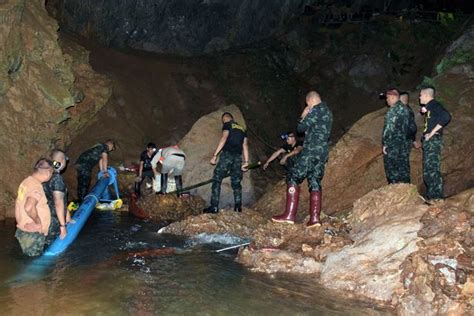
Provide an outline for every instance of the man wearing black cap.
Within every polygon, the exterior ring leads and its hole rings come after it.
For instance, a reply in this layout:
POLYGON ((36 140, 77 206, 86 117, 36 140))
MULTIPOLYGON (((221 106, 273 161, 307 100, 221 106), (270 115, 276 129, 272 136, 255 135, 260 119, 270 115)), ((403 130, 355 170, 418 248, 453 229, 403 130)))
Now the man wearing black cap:
POLYGON ((155 144, 150 142, 147 146, 146 150, 141 153, 140 157, 140 161, 138 173, 138 177, 136 178, 134 187, 134 191, 137 196, 140 196, 141 192, 141 185, 146 178, 153 180, 154 178, 154 173, 152 169, 152 160, 155 155, 157 151, 157 148, 155 144))
POLYGON ((285 139, 285 144, 273 153, 263 166, 263 169, 266 170, 271 162, 278 158, 281 155, 283 155, 280 161, 281 165, 285 166, 286 170, 288 170, 293 166, 298 155, 303 149, 301 142, 297 141, 296 134, 293 132, 288 132, 280 136, 284 141, 285 139))
POLYGON ((406 139, 408 134, 409 116, 409 111, 400 100, 400 95, 398 89, 391 89, 386 92, 386 101, 388 106, 390 107, 385 116, 382 138, 382 147, 384 162, 384 167, 388 184, 409 182, 410 176, 408 171, 405 165, 407 160, 406 155, 406 139))
POLYGON ((439 102, 434 99, 435 95, 435 88, 430 86, 421 89, 419 96, 419 101, 422 106, 421 111, 425 116, 425 124, 423 132, 422 144, 423 152, 423 177, 426 188, 426 198, 429 200, 443 199, 443 181, 440 168, 442 145, 442 135, 444 128, 451 120, 451 115, 439 102))

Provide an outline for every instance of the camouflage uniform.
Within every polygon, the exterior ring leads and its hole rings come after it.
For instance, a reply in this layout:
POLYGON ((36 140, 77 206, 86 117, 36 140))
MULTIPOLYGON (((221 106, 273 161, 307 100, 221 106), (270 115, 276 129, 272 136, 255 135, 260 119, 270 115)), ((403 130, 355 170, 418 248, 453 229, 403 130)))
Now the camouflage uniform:
POLYGON ((38 256, 42 254, 44 250, 45 242, 46 244, 46 237, 44 234, 37 232, 31 233, 33 232, 26 232, 22 230, 17 228, 16 233, 15 231, 15 236, 19 242, 23 253, 28 256, 38 256))
POLYGON ((450 122, 451 116, 442 105, 435 100, 432 100, 426 105, 427 113, 425 113, 425 125, 423 135, 429 134, 436 125, 440 124, 443 128, 428 140, 423 140, 423 177, 426 187, 426 199, 443 199, 443 181, 441 173, 441 162, 442 140, 442 134, 444 127, 450 122))
POLYGON ((233 190, 234 198, 234 204, 236 207, 240 207, 242 203, 242 189, 241 182, 243 173, 241 169, 242 163, 242 155, 243 143, 246 137, 246 132, 244 128, 234 121, 230 121, 223 125, 223 130, 229 130, 229 135, 220 155, 219 160, 214 170, 212 187, 211 192, 211 207, 217 208, 219 204, 221 185, 223 178, 230 174, 231 180, 231 186, 233 190))
POLYGON ((67 213, 67 188, 65 184, 63 179, 59 173, 55 171, 51 179, 47 183, 43 183, 43 188, 48 202, 48 206, 50 210, 51 214, 51 223, 48 231, 48 235, 46 239, 46 244, 49 245, 59 236, 60 230, 60 225, 59 220, 57 216, 56 209, 53 192, 58 191, 64 193, 64 197, 63 201, 64 205, 64 209, 67 213))
POLYGON ((402 151, 402 157, 404 158, 403 169, 403 173, 402 173, 404 177, 401 182, 406 183, 411 183, 410 170, 410 154, 413 146, 413 142, 415 142, 416 138, 417 127, 416 125, 414 113, 412 109, 409 105, 406 105, 409 115, 406 143, 402 151))
POLYGON ((81 202, 88 192, 89 187, 91 180, 91 174, 93 169, 101 159, 102 153, 108 153, 108 146, 105 144, 97 144, 84 152, 80 155, 75 164, 77 173, 77 197, 81 202))
POLYGON ((384 166, 388 184, 395 183, 405 182, 409 183, 410 178, 409 169, 409 165, 407 171, 406 163, 409 159, 409 152, 406 151, 409 119, 409 111, 404 104, 400 100, 396 104, 389 109, 385 116, 382 138, 382 145, 386 147, 387 154, 384 154, 384 166))
POLYGON ((296 130, 300 133, 305 133, 305 137, 302 151, 299 155, 293 167, 289 169, 287 180, 288 185, 298 185, 302 183, 305 178, 307 178, 310 191, 321 191, 321 182, 324 175, 325 165, 328 159, 328 154, 329 150, 328 145, 333 119, 332 113, 325 102, 321 102, 320 104, 314 107, 298 125, 296 130))
POLYGON ((242 176, 242 172, 241 168, 242 162, 242 158, 241 154, 236 154, 228 152, 223 152, 220 156, 213 175, 211 202, 210 202, 212 206, 218 207, 221 188, 221 184, 223 179, 230 173, 231 181, 231 186, 233 190, 234 198, 234 205, 241 205, 242 195, 242 188, 241 184, 242 176))

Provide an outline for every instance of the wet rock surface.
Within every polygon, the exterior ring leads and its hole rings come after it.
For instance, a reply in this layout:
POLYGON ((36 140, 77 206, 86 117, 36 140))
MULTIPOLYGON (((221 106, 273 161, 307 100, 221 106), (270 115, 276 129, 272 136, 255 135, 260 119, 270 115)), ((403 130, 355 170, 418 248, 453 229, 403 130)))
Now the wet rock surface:
POLYGON ((160 232, 186 236, 194 236, 202 233, 219 234, 228 234, 244 238, 250 238, 255 230, 261 225, 268 222, 261 215, 254 211, 245 208, 241 213, 230 210, 222 210, 216 214, 202 214, 197 216, 189 217, 182 221, 173 223, 163 228, 160 232))
POLYGON ((138 206, 151 216, 151 219, 158 222, 173 222, 182 220, 192 215, 197 215, 201 213, 206 203, 201 198, 192 196, 181 197, 179 198, 173 194, 160 195, 151 194, 138 200, 138 206))

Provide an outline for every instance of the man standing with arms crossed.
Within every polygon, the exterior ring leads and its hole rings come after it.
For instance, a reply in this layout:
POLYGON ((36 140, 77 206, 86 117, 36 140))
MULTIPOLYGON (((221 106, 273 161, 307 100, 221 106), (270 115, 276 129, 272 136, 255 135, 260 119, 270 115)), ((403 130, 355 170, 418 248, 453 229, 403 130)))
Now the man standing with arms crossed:
POLYGON ((451 120, 451 116, 447 110, 435 99, 435 88, 430 86, 420 90, 419 99, 421 106, 421 111, 425 116, 425 124, 423 132, 423 177, 426 188, 426 200, 432 200, 443 199, 443 181, 441 173, 441 167, 442 135, 444 128, 451 120))
POLYGON ((214 170, 212 188, 211 202, 209 207, 203 210, 204 213, 217 213, 219 209, 220 189, 223 178, 230 173, 231 181, 231 185, 234 195, 234 211, 241 212, 242 208, 242 188, 241 183, 243 171, 247 170, 249 159, 248 143, 245 129, 235 121, 231 113, 225 112, 222 116, 222 136, 210 162, 213 165, 217 165, 214 170), (219 161, 216 160, 220 153, 219 161), (242 153, 244 158, 242 162, 242 153))
POLYGON ((310 91, 306 96, 306 107, 301 115, 301 119, 297 127, 299 133, 305 133, 305 137, 303 145, 303 149, 295 163, 294 167, 290 169, 287 179, 286 208, 285 212, 280 215, 271 217, 273 221, 294 224, 296 214, 298 209, 300 185, 306 177, 307 178, 310 194, 310 205, 309 209, 310 217, 306 227, 316 227, 321 225, 320 219, 321 205, 321 184, 324 174, 325 165, 328 159, 329 148, 328 143, 331 131, 333 119, 332 113, 325 102, 322 101, 320 95, 315 91, 310 91))
POLYGON ((19 187, 16 201, 15 210, 16 225, 17 229, 15 235, 19 243, 24 254, 28 256, 38 256, 43 253, 51 221, 51 215, 46 196, 44 192, 42 184, 49 181, 53 173, 52 161, 42 158, 35 163, 34 170, 32 175, 23 180, 19 187))

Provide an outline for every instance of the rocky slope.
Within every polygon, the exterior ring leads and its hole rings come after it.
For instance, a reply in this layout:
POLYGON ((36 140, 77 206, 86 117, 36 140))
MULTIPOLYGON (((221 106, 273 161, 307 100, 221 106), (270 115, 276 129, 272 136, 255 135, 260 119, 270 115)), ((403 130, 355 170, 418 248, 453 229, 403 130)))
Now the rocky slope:
MULTIPOLYGON (((474 182, 474 171, 471 158, 474 154, 474 134, 465 132, 472 129, 474 114, 474 87, 472 83, 474 62, 469 52, 474 42, 473 35, 473 26, 447 49, 446 55, 441 61, 438 68, 441 72, 433 78, 426 78, 424 82, 436 85, 438 91, 437 97, 446 107, 452 115, 452 120, 445 130, 444 135, 444 149, 442 155, 442 172, 444 179, 446 196, 452 195, 472 186, 474 182)), ((353 201, 370 191, 386 184, 381 149, 381 133, 386 109, 384 108, 366 115, 360 119, 337 143, 331 150, 323 183, 323 208, 326 213, 331 214, 349 209, 353 201)), ((275 213, 283 206, 284 186, 283 180, 270 191, 257 203, 256 207, 268 214, 275 213)), ((413 149, 411 156, 411 180, 423 193, 422 170, 422 151, 413 149)), ((418 114, 417 97, 417 90, 411 93, 412 107, 415 112, 419 138, 423 127, 423 118, 418 114)), ((304 212, 307 202, 307 194, 304 194, 300 206, 300 212, 304 212)))
POLYGON ((472 241, 473 233, 474 191, 471 189, 433 206, 424 204, 414 185, 400 184, 386 186, 368 193, 355 203, 348 219, 325 221, 322 227, 310 229, 301 224, 289 225, 272 223, 260 215, 258 211, 246 209, 243 213, 224 211, 216 215, 192 216, 161 229, 159 233, 170 233, 192 237, 202 233, 229 234, 252 240, 250 247, 240 250, 236 260, 253 270, 268 273, 280 272, 306 274, 326 287, 342 292, 350 296, 397 308, 400 314, 463 313, 469 314, 473 307, 472 293, 473 263, 472 241))
POLYGON ((88 52, 76 46, 73 52, 63 52, 58 42, 57 22, 48 15, 44 6, 44 1, 9 0, 0 2, 0 44, 2 48, 0 52, 0 125, 2 129, 0 140, 0 163, 9 168, 3 168, 0 174, 0 216, 12 216, 17 187, 23 177, 30 173, 34 163, 40 156, 46 156, 53 147, 66 147, 72 138, 88 124, 88 120, 103 106, 111 93, 110 84, 104 76, 94 73, 87 63, 88 52))

